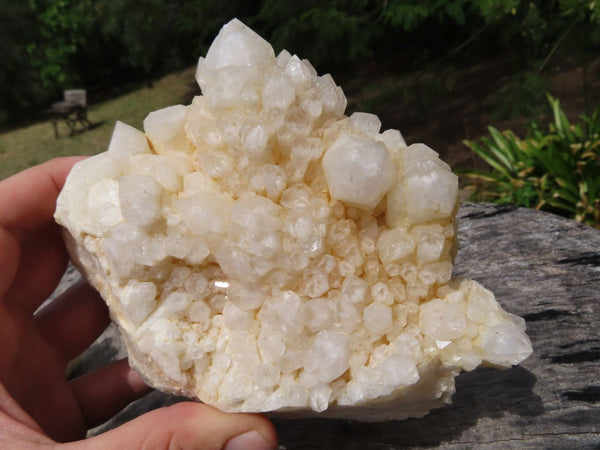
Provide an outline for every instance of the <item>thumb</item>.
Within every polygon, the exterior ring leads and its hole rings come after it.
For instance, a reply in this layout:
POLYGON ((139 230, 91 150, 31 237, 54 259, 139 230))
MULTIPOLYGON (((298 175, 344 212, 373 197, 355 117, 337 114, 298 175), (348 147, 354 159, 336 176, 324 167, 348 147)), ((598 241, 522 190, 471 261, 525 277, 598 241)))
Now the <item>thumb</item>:
POLYGON ((114 429, 87 440, 65 444, 64 450, 72 447, 83 450, 128 449, 140 448, 155 449, 195 449, 258 450, 277 449, 277 436, 274 426, 261 414, 232 414, 224 413, 210 406, 198 403, 184 402, 152 411, 114 429))

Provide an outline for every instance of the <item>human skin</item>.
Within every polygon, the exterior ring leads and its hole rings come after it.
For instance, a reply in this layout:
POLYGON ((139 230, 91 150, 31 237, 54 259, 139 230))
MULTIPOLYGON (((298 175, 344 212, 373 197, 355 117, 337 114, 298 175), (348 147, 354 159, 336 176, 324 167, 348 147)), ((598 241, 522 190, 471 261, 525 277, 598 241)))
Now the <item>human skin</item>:
POLYGON ((86 430, 105 421, 129 403, 151 391, 137 373, 130 368, 126 360, 117 361, 97 371, 72 380, 65 377, 67 364, 93 342, 110 322, 106 304, 90 286, 82 282, 72 287, 44 308, 36 311, 58 284, 67 266, 68 256, 53 216, 57 197, 71 168, 82 157, 68 157, 51 160, 0 182, 0 448, 18 449, 48 447, 92 449, 97 448, 149 448, 264 449, 277 447, 277 436, 273 425, 261 414, 226 414, 206 405, 190 402, 183 402, 147 413, 115 429, 89 439, 84 439, 86 430))

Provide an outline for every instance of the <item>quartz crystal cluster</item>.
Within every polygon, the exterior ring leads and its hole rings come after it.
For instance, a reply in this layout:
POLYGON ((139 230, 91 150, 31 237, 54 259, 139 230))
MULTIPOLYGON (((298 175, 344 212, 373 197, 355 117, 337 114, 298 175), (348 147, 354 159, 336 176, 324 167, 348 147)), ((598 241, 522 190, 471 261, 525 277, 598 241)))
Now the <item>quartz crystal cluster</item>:
POLYGON ((195 398, 226 411, 276 411, 292 414, 322 413, 325 417, 346 417, 369 421, 419 416, 448 402, 454 390, 454 377, 483 363, 504 368, 520 362, 532 352, 522 319, 502 310, 491 292, 472 280, 451 280, 456 243, 457 178, 434 150, 422 144, 407 145, 398 130, 383 131, 377 116, 360 112, 345 117, 346 98, 330 75, 319 76, 309 62, 282 50, 277 57, 269 43, 235 19, 223 27, 204 59, 200 57, 196 77, 202 91, 189 106, 175 105, 150 113, 144 121, 144 133, 118 121, 108 150, 75 165, 58 200, 56 220, 66 228, 66 242, 77 265, 105 299, 128 347, 130 362, 150 384, 162 390, 195 398))

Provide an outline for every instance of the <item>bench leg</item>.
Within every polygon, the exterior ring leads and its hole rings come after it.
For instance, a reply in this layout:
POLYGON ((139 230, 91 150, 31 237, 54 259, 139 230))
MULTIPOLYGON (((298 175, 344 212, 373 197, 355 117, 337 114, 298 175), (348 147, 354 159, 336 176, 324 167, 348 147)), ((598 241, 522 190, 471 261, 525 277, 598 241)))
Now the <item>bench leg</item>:
POLYGON ((73 136, 75 131, 76 125, 76 120, 71 119, 67 119, 66 122, 69 127, 70 131, 70 132, 69 136, 73 136))
POLYGON ((90 121, 88 120, 87 116, 87 112, 84 108, 84 110, 80 111, 77 116, 78 121, 86 128, 90 128, 92 125, 90 121))
POLYGON ((52 120, 52 124, 54 129, 54 133, 55 139, 58 139, 59 137, 57 122, 56 120, 52 120))

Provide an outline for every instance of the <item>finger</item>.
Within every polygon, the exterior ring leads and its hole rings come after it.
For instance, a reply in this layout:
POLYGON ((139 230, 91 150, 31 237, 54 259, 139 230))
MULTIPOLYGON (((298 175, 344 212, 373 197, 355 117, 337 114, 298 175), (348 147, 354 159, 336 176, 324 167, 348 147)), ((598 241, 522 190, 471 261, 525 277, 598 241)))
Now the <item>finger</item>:
POLYGON ((6 281, 9 285, 3 295, 4 300, 7 305, 12 305, 23 310, 28 315, 32 314, 39 306, 53 291, 59 282, 67 267, 68 257, 57 226, 50 224, 38 233, 29 236, 22 241, 20 249, 20 258, 17 259, 18 267, 11 279, 7 277, 6 281))
POLYGON ((147 386, 139 375, 128 365, 127 360, 120 360, 94 372, 79 377, 71 381, 71 387, 78 401, 83 417, 89 429, 106 421, 131 402, 149 393, 152 389, 147 386))
POLYGON ((19 243, 12 234, 0 226, 0 266, 2 269, 0 272, 0 298, 4 298, 4 297, 11 285, 18 271, 21 254, 21 249, 19 243))
POLYGON ((98 336, 106 329, 110 322, 108 308, 98 293, 89 285, 81 280, 59 296, 38 312, 35 316, 36 325, 41 333, 60 359, 65 365, 93 343, 98 336))
POLYGON ((27 170, 0 182, 0 265, 3 269, 0 273, 0 296, 15 301, 34 309, 38 304, 30 304, 32 300, 49 295, 63 271, 66 263, 66 254, 53 219, 53 215, 56 204, 56 199, 73 164, 83 158, 72 157, 70 158, 59 158, 27 170), (33 273, 37 278, 32 278, 33 273))
MULTIPOLYGON (((22 433, 28 430, 37 433, 43 433, 42 429, 35 421, 10 394, 4 385, 0 382, 0 428, 4 434, 10 429, 6 425, 8 421, 12 422, 11 428, 20 428, 22 433)), ((2 448, 2 441, 0 438, 0 448, 2 448)))
POLYGON ((19 241, 29 234, 40 229, 53 222, 53 216, 56 206, 56 200, 73 165, 86 157, 78 157, 57 158, 26 170, 0 182, 0 226, 12 233, 19 241))
POLYGON ((218 449, 235 450, 239 449, 254 450, 275 449, 277 445, 277 435, 273 426, 263 415, 249 414, 229 414, 221 412, 214 408, 200 403, 184 402, 168 407, 155 410, 137 418, 117 428, 87 440, 65 445, 65 449, 74 448, 87 450, 113 448, 140 448, 163 449, 179 448, 184 449, 218 449))

